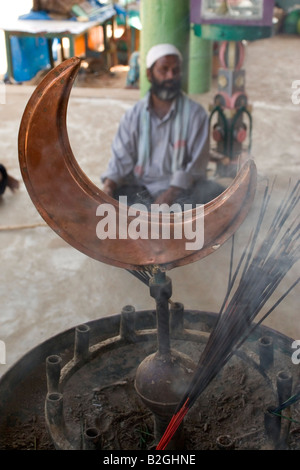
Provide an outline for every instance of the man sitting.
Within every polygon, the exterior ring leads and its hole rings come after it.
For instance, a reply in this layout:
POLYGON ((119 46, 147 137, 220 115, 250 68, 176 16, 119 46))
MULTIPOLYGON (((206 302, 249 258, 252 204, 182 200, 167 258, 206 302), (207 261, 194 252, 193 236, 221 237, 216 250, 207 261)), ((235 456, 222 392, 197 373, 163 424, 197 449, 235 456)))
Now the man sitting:
POLYGON ((201 105, 193 101, 181 91, 182 57, 178 49, 170 44, 160 44, 151 48, 146 56, 147 75, 151 88, 144 98, 138 101, 122 118, 112 145, 112 155, 106 171, 102 176, 103 191, 116 199, 120 196, 127 196, 128 205, 135 203, 171 204, 175 202, 194 204, 203 204, 220 194, 225 189, 218 184, 206 179, 206 169, 209 159, 209 121, 207 113, 201 105))

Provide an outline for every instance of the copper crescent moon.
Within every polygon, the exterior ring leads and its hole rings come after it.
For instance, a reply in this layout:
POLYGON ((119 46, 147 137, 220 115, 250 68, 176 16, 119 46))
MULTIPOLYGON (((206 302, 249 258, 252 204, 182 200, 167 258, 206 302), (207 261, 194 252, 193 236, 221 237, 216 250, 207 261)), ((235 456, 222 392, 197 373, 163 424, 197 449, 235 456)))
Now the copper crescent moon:
MULTIPOLYGON (((68 102, 72 87, 80 66, 80 59, 74 57, 65 61, 50 71, 37 87, 30 98, 24 111, 20 125, 18 141, 19 160, 22 176, 28 192, 39 213, 51 228, 70 245, 93 259, 118 267, 134 270, 142 270, 146 267, 157 266, 166 270, 191 263, 204 257, 214 251, 216 245, 221 245, 234 233, 245 218, 251 206, 256 188, 256 166, 252 160, 247 161, 231 184, 221 195, 204 206, 204 243, 201 249, 187 250, 186 245, 190 240, 183 235, 181 239, 167 239, 160 237, 156 239, 107 238, 100 240, 95 231, 100 218, 96 216, 97 207, 103 204, 110 204, 116 212, 117 226, 119 222, 118 216, 127 209, 107 195, 91 182, 81 169, 74 156, 68 138, 66 119, 68 102)), ((145 224, 150 224, 150 214, 146 211, 140 215, 145 224)), ((171 234, 178 222, 184 226, 184 221, 177 222, 171 216, 171 234)), ((190 214, 194 224, 199 216, 193 208, 190 214)), ((152 222, 162 228, 163 223, 160 215, 152 222)), ((133 218, 127 217, 127 228, 133 218)))

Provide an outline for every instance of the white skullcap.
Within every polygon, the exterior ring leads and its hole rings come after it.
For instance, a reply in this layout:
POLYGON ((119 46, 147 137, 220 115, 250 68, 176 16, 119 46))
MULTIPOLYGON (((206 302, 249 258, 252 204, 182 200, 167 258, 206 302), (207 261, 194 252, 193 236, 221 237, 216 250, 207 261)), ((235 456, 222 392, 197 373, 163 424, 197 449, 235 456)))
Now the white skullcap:
POLYGON ((182 61, 182 56, 180 52, 174 45, 166 43, 167 44, 159 44, 154 46, 148 51, 146 59, 146 67, 149 68, 160 58, 167 55, 175 55, 179 57, 180 61, 182 61))

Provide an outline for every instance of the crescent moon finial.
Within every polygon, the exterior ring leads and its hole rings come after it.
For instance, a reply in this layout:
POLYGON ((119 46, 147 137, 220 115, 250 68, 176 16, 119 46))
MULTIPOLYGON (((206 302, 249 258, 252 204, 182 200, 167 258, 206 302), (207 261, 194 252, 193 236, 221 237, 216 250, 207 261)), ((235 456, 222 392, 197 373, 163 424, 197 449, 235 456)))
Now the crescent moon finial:
MULTIPOLYGON (((68 137, 66 122, 67 107, 71 90, 80 66, 80 58, 71 58, 51 70, 34 91, 25 109, 20 126, 18 143, 20 168, 29 195, 40 214, 52 229, 69 244, 89 257, 108 264, 132 270, 140 270, 155 265, 167 269, 188 264, 204 257, 213 252, 216 245, 221 245, 234 233, 245 218, 252 204, 256 187, 256 166, 252 160, 247 161, 229 187, 218 197, 204 206, 204 242, 200 249, 186 249, 186 244, 190 242, 182 229, 182 239, 147 238, 130 239, 122 237, 99 239, 95 230, 100 219, 96 214, 98 206, 109 204, 115 210, 117 229, 122 221, 124 207, 104 193, 88 179, 78 164, 72 152, 68 137)), ((140 215, 140 221, 150 229, 150 214, 146 212, 140 215)), ((195 226, 200 216, 194 208, 188 218, 195 226)), ((163 224, 160 216, 151 221, 161 229, 163 224)), ((176 220, 171 218, 171 233, 174 232, 176 220)), ((126 217, 127 228, 132 221, 132 217, 126 217)), ((182 228, 188 222, 181 220, 182 228)))

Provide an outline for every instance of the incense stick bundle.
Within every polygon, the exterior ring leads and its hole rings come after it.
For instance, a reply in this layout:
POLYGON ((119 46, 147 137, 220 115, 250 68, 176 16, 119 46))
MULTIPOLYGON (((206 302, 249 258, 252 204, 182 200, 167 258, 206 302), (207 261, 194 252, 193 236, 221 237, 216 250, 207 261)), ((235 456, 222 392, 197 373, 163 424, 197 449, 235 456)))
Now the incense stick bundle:
MULTIPOLYGON (((257 325, 252 322, 265 305, 289 270, 299 259, 300 254, 299 245, 299 234, 300 230, 299 215, 290 222, 290 220, 299 202, 299 192, 300 180, 293 189, 289 191, 277 209, 266 235, 257 247, 262 224, 270 201, 270 192, 267 186, 263 199, 256 227, 241 257, 235 272, 228 284, 228 289, 223 303, 219 313, 217 322, 200 357, 194 376, 179 404, 176 411, 158 445, 156 450, 164 450, 172 438, 187 413, 204 390, 228 361, 236 349, 240 347, 257 325), (240 275, 236 291, 232 291, 240 275), (244 266, 241 274, 239 273, 244 262, 244 266)), ((270 314, 279 303, 278 300, 263 318, 270 314)), ((293 284, 292 289, 300 281, 299 277, 293 284)), ((284 298, 291 289, 279 300, 284 298)))

